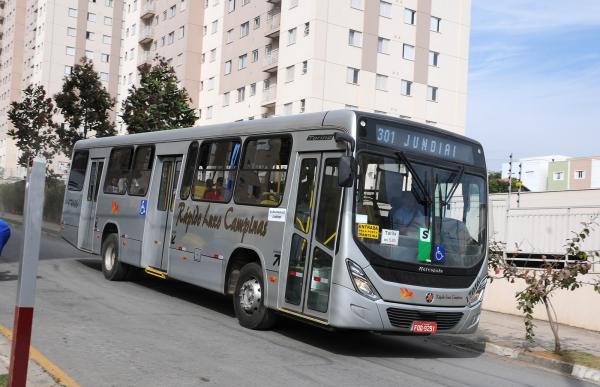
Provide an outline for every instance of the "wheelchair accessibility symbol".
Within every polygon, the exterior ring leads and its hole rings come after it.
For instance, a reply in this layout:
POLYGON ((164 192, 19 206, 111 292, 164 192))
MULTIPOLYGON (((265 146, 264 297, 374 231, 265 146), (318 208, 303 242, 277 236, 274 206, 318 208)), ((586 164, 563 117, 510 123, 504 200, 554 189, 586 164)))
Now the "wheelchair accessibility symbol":
POLYGON ((435 244, 434 250, 433 259, 435 263, 445 263, 445 245, 442 244, 440 245, 435 244))
POLYGON ((147 209, 147 200, 141 200, 140 205, 139 211, 139 215, 144 216, 146 215, 147 209))

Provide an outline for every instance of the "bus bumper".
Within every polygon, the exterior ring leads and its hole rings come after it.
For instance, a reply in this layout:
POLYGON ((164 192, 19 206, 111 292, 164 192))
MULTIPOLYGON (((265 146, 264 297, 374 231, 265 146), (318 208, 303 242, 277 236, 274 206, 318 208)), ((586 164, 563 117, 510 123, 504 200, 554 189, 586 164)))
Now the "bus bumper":
POLYGON ((412 321, 437 321, 438 333, 462 334, 473 333, 477 328, 480 318, 481 302, 472 307, 445 307, 423 306, 390 302, 382 300, 372 301, 361 295, 354 290, 340 285, 334 284, 332 288, 332 296, 337 301, 332 306, 329 322, 331 326, 338 328, 393 332, 411 334, 412 321))

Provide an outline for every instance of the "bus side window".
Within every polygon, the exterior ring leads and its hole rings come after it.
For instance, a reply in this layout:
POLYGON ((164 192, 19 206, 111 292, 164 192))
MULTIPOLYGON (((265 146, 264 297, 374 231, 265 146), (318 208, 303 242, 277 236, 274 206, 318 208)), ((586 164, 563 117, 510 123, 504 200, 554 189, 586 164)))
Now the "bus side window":
POLYGON ((225 140, 227 141, 203 142, 200 148, 198 163, 196 170, 192 193, 192 198, 196 200, 216 202, 229 202, 232 195, 232 190, 236 175, 239 156, 241 147, 239 140, 225 140))
POLYGON ((284 194, 292 143, 290 137, 268 137, 266 138, 254 138, 247 141, 245 147, 243 160, 235 187, 235 203, 275 207, 280 204, 284 194))
POLYGON ((86 149, 81 151, 76 151, 74 154, 69 177, 68 184, 68 191, 81 191, 83 188, 87 166, 89 153, 86 149))
POLYGON ((111 152, 104 185, 104 193, 124 195, 127 190, 127 183, 130 171, 133 150, 130 146, 126 148, 114 148, 111 152))
POLYGON ((182 200, 186 200, 189 198, 193 180, 196 164, 198 153, 198 143, 199 142, 195 141, 190 144, 188 151, 184 173, 182 180, 182 186, 180 192, 180 197, 182 200))
POLYGON ((154 146, 140 146, 136 148, 132 172, 128 184, 128 194, 135 196, 145 196, 148 190, 153 165, 154 153, 154 146))

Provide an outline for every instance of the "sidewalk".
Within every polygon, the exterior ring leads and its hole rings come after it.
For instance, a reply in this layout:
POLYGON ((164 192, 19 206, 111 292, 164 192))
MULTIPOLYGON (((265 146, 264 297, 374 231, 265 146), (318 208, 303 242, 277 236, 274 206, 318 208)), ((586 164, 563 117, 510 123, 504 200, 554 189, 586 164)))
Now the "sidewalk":
MULTIPOLYGON (((23 224, 23 215, 8 214, 10 213, 0 212, 0 219, 4 219, 9 223, 15 223, 21 225, 23 224)), ((44 221, 42 225, 43 231, 54 234, 58 235, 61 230, 60 224, 44 221)))
MULTIPOLYGON (((56 383, 54 379, 49 375, 37 364, 30 359, 28 367, 27 386, 43 387, 57 387, 62 385, 56 383)), ((9 363, 11 344, 9 340, 4 335, 0 334, 0 375, 8 374, 9 363)))

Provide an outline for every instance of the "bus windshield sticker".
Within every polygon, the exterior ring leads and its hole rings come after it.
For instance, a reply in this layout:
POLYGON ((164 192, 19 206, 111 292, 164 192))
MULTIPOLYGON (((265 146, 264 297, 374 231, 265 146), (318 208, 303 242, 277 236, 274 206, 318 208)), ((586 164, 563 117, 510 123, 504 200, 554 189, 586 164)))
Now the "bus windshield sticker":
POLYGON ((144 199, 140 201, 139 215, 144 216, 146 215, 147 209, 147 201, 148 200, 144 199))
POLYGON ((287 210, 284 208, 270 208, 268 214, 268 221, 281 222, 285 222, 286 218, 287 210))
POLYGON ((422 226, 419 230, 418 254, 417 259, 421 262, 430 262, 431 248, 431 232, 429 228, 422 228, 422 226))
POLYGON ((381 244, 392 245, 397 246, 399 241, 399 230, 382 229, 382 231, 381 244))
POLYGON ((379 238, 379 225, 360 223, 362 224, 358 224, 358 233, 357 233, 359 238, 371 239, 375 239, 378 240, 379 238))
POLYGON ((356 214, 355 223, 359 223, 360 224, 364 223, 368 223, 368 215, 364 214, 356 214))
POLYGON ((433 258, 434 263, 443 264, 445 263, 445 256, 446 252, 444 244, 435 244, 433 258))

